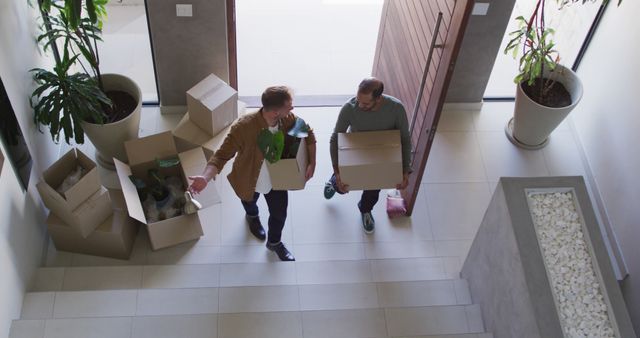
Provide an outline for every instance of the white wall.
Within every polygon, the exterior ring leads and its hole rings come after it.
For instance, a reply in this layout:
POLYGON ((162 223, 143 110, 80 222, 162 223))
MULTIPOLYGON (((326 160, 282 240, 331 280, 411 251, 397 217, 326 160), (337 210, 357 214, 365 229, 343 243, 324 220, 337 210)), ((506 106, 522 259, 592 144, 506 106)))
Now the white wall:
MULTIPOLYGON (((33 123, 31 110, 28 103, 28 97, 32 90, 33 86, 28 70, 34 67, 41 66, 44 61, 37 51, 35 40, 36 31, 35 10, 29 7, 27 0, 0 0, 0 74, 28 145, 34 161, 28 190, 23 192, 8 159, 5 160, 0 179, 0 269, 2 273, 0 280, 0 337, 7 337, 12 320, 19 317, 23 296, 36 267, 40 265, 45 235, 43 223, 45 212, 34 185, 43 169, 51 163, 58 155, 59 147, 52 142, 48 134, 40 134, 33 123)), ((3 147, 2 151, 6 156, 6 151, 3 147)))
POLYGON ((610 223, 617 239, 630 276, 623 283, 623 292, 634 323, 635 331, 640 333, 640 152, 640 108, 639 104, 640 58, 640 30, 637 26, 637 13, 640 13, 640 2, 636 0, 624 0, 620 7, 615 7, 616 1, 612 1, 578 70, 584 86, 584 98, 571 115, 592 172, 610 223))

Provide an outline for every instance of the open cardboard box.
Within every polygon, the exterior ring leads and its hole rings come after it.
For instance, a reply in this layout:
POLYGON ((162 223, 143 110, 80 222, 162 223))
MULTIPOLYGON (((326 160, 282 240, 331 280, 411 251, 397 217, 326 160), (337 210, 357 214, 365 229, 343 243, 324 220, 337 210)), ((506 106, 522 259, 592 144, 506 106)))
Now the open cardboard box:
MULTIPOLYGON (((170 168, 176 174, 180 176, 186 189, 189 184, 187 177, 191 175, 200 175, 207 163, 203 149, 197 148, 179 153, 178 152, 171 132, 166 132, 139 139, 125 142, 125 148, 129 160, 128 164, 115 160, 116 169, 129 215, 135 219, 147 225, 152 249, 156 250, 199 238, 204 234, 198 214, 183 215, 155 222, 148 222, 145 216, 142 205, 135 186, 128 176, 133 175, 144 180, 147 176, 147 170, 156 166, 156 159, 166 159, 178 156, 180 160, 179 168, 170 168)), ((210 184, 202 192, 195 197, 205 208, 220 202, 220 197, 214 184, 210 184)))
POLYGON ((402 149, 399 130, 387 130, 385 131, 375 131, 342 133, 338 133, 338 165, 342 182, 349 185, 349 190, 371 190, 393 188, 398 184, 402 182, 403 176, 402 149))
POLYGON ((281 159, 274 163, 266 162, 271 181, 272 187, 275 190, 297 190, 304 189, 306 183, 305 176, 308 160, 308 155, 306 142, 306 138, 301 138, 297 153, 295 158, 291 158, 281 159))
POLYGON ((189 119, 212 137, 232 123, 237 118, 238 114, 237 102, 238 96, 236 91, 222 80, 212 73, 186 92, 189 115, 189 119))
POLYGON ((139 229, 139 222, 131 218, 127 214, 121 191, 115 190, 109 191, 112 197, 113 207, 113 213, 86 238, 81 237, 78 232, 73 229, 53 213, 50 213, 46 221, 48 232, 57 250, 120 259, 129 259, 137 233, 139 229), (120 195, 114 197, 113 194, 120 195))
POLYGON ((111 202, 107 190, 101 186, 97 169, 95 163, 79 150, 74 148, 64 155, 43 172, 41 182, 37 183, 37 188, 45 205, 48 209, 72 228, 78 232, 81 237, 85 238, 111 215, 112 211, 111 202), (58 193, 56 189, 79 164, 86 171, 79 181, 62 194, 58 193))

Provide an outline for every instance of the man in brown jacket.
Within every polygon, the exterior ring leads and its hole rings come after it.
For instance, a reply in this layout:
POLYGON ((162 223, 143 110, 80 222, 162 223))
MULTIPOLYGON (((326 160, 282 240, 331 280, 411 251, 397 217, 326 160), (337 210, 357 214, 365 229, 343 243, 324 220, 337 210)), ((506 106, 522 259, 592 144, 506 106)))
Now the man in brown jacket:
MULTIPOLYGON (((292 95, 288 87, 282 86, 274 86, 266 89, 261 98, 263 107, 256 112, 244 116, 234 123, 222 144, 210 159, 202 175, 188 177, 193 181, 189 189, 193 193, 197 194, 207 186, 209 180, 214 179, 228 161, 237 155, 230 173, 227 177, 236 194, 240 199, 246 213, 246 217, 251 233, 260 240, 264 240, 266 236, 260 221, 257 200, 260 194, 264 194, 270 213, 268 224, 268 238, 266 246, 269 250, 274 251, 282 261, 295 261, 294 257, 280 240, 287 214, 288 194, 286 190, 273 190, 270 181, 263 155, 258 146, 258 135, 264 129, 268 129, 272 132, 279 130, 286 132, 293 127, 296 117, 292 112, 292 95)), ((316 138, 311 128, 306 139, 309 161, 305 175, 307 181, 314 175, 316 161, 316 138)))

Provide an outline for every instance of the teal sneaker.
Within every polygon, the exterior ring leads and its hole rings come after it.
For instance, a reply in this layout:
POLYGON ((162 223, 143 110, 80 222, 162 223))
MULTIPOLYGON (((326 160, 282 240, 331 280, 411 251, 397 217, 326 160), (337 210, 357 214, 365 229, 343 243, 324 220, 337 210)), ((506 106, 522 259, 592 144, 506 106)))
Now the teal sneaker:
POLYGON ((375 228, 375 221, 371 213, 372 212, 364 212, 366 213, 361 213, 362 217, 362 222, 365 233, 370 234, 374 232, 375 228))
POLYGON ((326 182, 324 188, 324 195, 325 199, 329 200, 330 199, 335 195, 336 191, 333 186, 332 182, 328 181, 330 182, 326 182))

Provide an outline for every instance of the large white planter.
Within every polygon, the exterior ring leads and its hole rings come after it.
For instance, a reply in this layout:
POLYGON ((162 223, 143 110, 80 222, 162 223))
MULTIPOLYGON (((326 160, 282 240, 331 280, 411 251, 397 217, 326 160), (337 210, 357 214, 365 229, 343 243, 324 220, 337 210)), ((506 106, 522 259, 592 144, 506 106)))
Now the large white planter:
POLYGON ((525 94, 521 85, 517 86, 515 101, 514 117, 508 123, 505 129, 507 136, 511 142, 518 146, 529 149, 536 149, 544 147, 547 144, 549 135, 566 117, 569 113, 579 102, 583 93, 583 88, 581 82, 575 73, 571 70, 559 64, 553 72, 545 70, 544 77, 548 78, 550 77, 562 84, 571 95, 572 103, 568 106, 560 108, 553 108, 542 105, 534 101, 525 94))
POLYGON ((110 170, 115 170, 113 159, 114 157, 128 164, 128 161, 124 147, 124 142, 131 139, 138 139, 138 134, 140 121, 141 105, 142 101, 140 88, 134 81, 125 76, 117 74, 103 74, 102 77, 105 91, 112 90, 118 90, 126 92, 133 96, 137 103, 136 107, 130 115, 119 121, 102 125, 93 123, 83 122, 82 126, 87 136, 96 149, 96 161, 103 167, 110 170))

